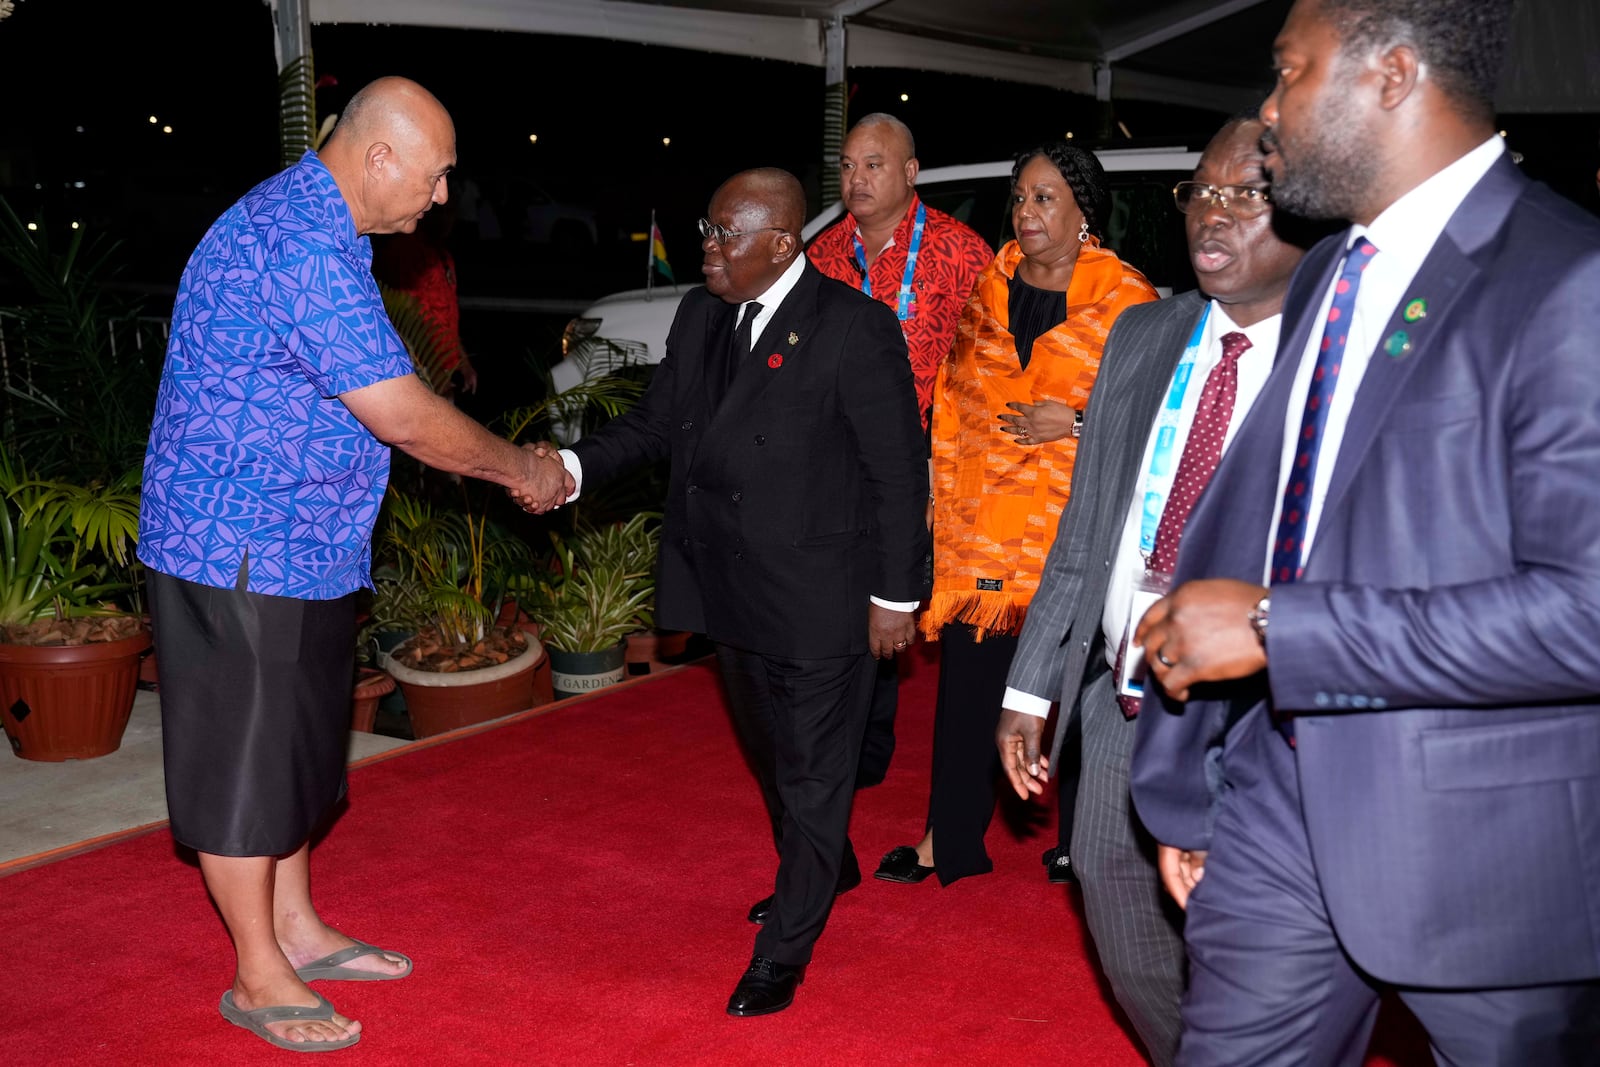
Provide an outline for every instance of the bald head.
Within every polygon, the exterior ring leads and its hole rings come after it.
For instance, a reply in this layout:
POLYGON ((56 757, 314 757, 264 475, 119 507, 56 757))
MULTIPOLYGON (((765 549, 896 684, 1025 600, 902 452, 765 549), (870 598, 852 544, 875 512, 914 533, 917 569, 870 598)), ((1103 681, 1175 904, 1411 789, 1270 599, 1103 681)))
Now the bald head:
POLYGON ((900 120, 889 113, 878 112, 865 115, 852 127, 840 150, 840 193, 845 206, 861 229, 871 240, 874 250, 879 247, 907 213, 915 194, 915 184, 919 169, 911 130, 900 120))
POLYGON ((708 209, 708 220, 734 235, 724 243, 709 235, 702 240, 703 265, 707 289, 728 302, 737 303, 756 298, 776 281, 801 253, 801 234, 805 216, 805 196, 800 182, 793 174, 775 167, 742 171, 723 182, 714 193, 708 209))
POLYGON ((402 77, 382 77, 366 85, 352 97, 319 155, 342 192, 361 234, 411 232, 433 203, 444 203, 448 196, 445 179, 457 160, 452 118, 436 97, 418 83, 402 77))
POLYGON ((730 178, 719 188, 717 196, 725 194, 761 220, 761 225, 778 227, 796 234, 802 229, 805 219, 805 199, 802 185, 792 173, 778 168, 756 168, 739 173, 730 178))

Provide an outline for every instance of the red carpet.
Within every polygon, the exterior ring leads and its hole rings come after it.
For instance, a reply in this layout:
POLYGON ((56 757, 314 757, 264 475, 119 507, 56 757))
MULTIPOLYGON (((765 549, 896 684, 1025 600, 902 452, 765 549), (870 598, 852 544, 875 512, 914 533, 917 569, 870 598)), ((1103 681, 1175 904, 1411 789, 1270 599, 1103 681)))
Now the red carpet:
MULTIPOLYGON (((413 955, 415 976, 396 983, 318 983, 318 988, 365 1028, 362 1042, 330 1063, 411 1064, 993 1064, 1018 1059, 1118 1067, 1142 1062, 1102 992, 1069 890, 1047 884, 1038 857, 1054 841, 1053 794, 1025 830, 998 819, 988 838, 997 871, 941 889, 934 879, 912 887, 872 880, 839 900, 793 1008, 772 1017, 733 1020, 722 1009, 752 950, 748 905, 769 891, 775 862, 757 790, 734 745, 709 661, 375 761, 351 772, 349 808, 313 853, 313 882, 325 918, 354 935, 413 955)), ((215 1005, 231 979, 231 952, 194 867, 163 829, 0 878, 5 934, 0 940, 0 1061, 10 1065, 109 1063, 120 1065, 281 1064, 293 1057, 222 1021, 215 1005)), ((893 845, 915 842, 924 818, 935 668, 931 654, 917 656, 902 693, 899 750, 887 782, 859 795, 852 834, 865 869, 893 845)), ((1410 1067, 1428 1062, 1406 1032, 1396 1031, 1395 1051, 1371 1062, 1410 1067)))

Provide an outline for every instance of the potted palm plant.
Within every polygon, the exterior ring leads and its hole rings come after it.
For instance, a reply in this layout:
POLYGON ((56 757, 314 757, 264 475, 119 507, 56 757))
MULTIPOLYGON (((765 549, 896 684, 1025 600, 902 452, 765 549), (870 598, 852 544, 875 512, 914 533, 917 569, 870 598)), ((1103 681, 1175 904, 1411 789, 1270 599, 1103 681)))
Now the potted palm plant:
POLYGON ((136 691, 140 661, 152 642, 139 608, 138 565, 133 555, 138 523, 138 479, 162 358, 164 326, 139 317, 136 307, 110 295, 103 282, 114 270, 115 241, 74 228, 59 249, 51 248, 49 226, 31 229, 0 199, 0 281, 13 282, 18 306, 0 309, 0 404, 0 706, 0 723, 19 757, 55 761, 104 755, 119 747, 136 691))
POLYGON ((535 569, 527 543, 491 519, 483 509, 442 507, 391 485, 379 523, 375 551, 381 561, 374 574, 375 593, 368 628, 413 629, 412 635, 378 656, 380 665, 395 677, 403 694, 415 737, 425 737, 534 706, 538 697, 534 674, 544 655, 539 640, 517 626, 498 623, 513 576, 535 569))
POLYGON ((130 482, 83 486, 31 477, 0 447, 0 721, 16 755, 27 759, 49 761, 98 757, 116 751, 126 728, 137 687, 140 658, 151 646, 151 637, 141 615, 131 607, 133 548, 137 535, 139 491, 130 482))

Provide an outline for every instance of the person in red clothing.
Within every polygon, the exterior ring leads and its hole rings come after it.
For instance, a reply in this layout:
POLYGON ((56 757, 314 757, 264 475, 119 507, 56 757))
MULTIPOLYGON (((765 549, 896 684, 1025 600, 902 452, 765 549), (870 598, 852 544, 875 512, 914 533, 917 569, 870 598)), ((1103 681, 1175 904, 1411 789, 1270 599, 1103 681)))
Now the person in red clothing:
POLYGON ((993 259, 994 251, 977 232, 951 215, 923 204, 914 189, 919 167, 911 130, 896 117, 882 112, 866 115, 854 124, 843 143, 840 160, 840 187, 846 215, 816 236, 807 249, 808 258, 825 274, 858 288, 896 310, 906 338, 923 425, 927 430, 937 370, 950 350, 959 316, 980 271, 993 259))
POLYGON ((380 282, 414 297, 430 326, 442 372, 437 388, 442 395, 450 396, 457 392, 476 393, 478 374, 468 357, 460 333, 460 314, 455 261, 447 243, 457 217, 455 179, 452 173, 450 199, 432 207, 411 233, 395 234, 374 245, 373 272, 380 282))
MULTIPOLYGON (((919 168, 912 131, 895 116, 877 111, 860 118, 847 133, 840 155, 840 190, 846 213, 837 222, 814 237, 806 252, 821 272, 856 287, 895 310, 906 339, 923 430, 928 433, 934 385, 940 367, 950 350, 961 313, 979 273, 993 260, 994 250, 977 232, 953 216, 923 204, 914 188, 919 168)), ((899 673, 891 659, 881 662, 858 777, 858 786, 870 786, 884 779, 894 747, 893 723, 897 708, 899 673)))

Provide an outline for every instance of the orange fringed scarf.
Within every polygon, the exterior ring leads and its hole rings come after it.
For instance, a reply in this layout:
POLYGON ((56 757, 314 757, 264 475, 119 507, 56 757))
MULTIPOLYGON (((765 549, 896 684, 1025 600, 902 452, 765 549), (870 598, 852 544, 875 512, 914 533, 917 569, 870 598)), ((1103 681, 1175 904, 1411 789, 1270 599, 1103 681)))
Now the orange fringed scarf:
POLYGON ((989 632, 1018 633, 1069 496, 1077 443, 1072 437, 1029 447, 1018 445, 999 419, 1009 401, 1036 403, 1049 398, 1082 410, 1098 372, 1105 338, 1116 317, 1124 308, 1159 297, 1143 275, 1091 238, 1080 251, 1066 295, 1067 320, 1036 340, 1027 369, 1022 369, 1008 325, 1009 281, 1023 256, 1016 241, 1008 242, 980 275, 962 314, 951 353, 939 371, 932 418, 932 490, 934 498, 934 579, 932 596, 918 623, 925 637, 936 640, 942 626, 956 621, 976 627, 979 641, 989 632))

